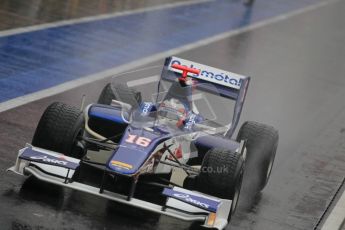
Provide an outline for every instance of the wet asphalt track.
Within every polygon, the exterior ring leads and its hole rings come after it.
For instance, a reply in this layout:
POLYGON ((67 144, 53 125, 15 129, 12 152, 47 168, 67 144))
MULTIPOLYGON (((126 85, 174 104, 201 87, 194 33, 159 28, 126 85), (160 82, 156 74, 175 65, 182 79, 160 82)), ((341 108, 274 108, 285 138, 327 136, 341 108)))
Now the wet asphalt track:
MULTIPOLYGON (((241 120, 255 120, 273 125, 280 130, 280 142, 274 170, 268 187, 252 202, 248 202, 249 185, 243 192, 238 213, 234 218, 229 229, 281 230, 294 229, 299 230, 314 229, 345 175, 345 53, 345 28, 344 21, 345 1, 339 1, 313 11, 193 50, 178 55, 184 58, 194 60, 198 62, 252 76, 252 80, 241 120)), ((0 178, 0 229, 188 229, 188 223, 131 209, 97 198, 77 192, 52 188, 41 191, 29 183, 25 183, 23 178, 2 171, 13 164, 17 150, 26 142, 30 141, 37 122, 45 107, 53 101, 63 101, 78 106, 82 94, 86 94, 89 102, 95 101, 99 92, 107 81, 99 81, 0 114, 1 171, 0 178)), ((248 185, 251 178, 247 176, 248 185)))

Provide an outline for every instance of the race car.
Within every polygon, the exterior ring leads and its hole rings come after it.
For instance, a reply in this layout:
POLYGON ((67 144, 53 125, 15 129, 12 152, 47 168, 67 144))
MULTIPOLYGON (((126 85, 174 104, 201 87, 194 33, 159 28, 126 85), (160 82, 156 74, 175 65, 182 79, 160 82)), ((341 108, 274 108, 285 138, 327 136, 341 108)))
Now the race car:
POLYGON ((257 193, 264 188, 270 176, 278 144, 278 131, 271 126, 249 121, 244 123, 240 129, 236 138, 232 138, 239 120, 249 83, 251 78, 176 57, 168 57, 164 63, 163 69, 145 68, 116 76, 104 88, 97 102, 89 105, 82 109, 57 102, 50 105, 43 114, 36 129, 32 142, 19 151, 16 164, 8 170, 23 175, 32 176, 42 181, 77 190, 142 209, 199 224, 202 228, 224 229, 228 224, 237 207, 244 173, 256 175, 257 193), (249 166, 258 169, 245 172, 249 166))

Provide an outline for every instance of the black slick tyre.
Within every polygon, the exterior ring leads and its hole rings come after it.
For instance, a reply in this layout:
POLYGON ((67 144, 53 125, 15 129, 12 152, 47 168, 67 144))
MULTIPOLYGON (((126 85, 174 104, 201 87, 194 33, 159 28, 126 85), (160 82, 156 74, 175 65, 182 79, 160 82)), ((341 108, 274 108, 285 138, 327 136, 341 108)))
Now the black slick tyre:
POLYGON ((221 149, 210 149, 206 154, 202 163, 201 170, 196 180, 196 190, 219 198, 232 200, 232 206, 230 211, 228 220, 230 221, 231 215, 235 212, 237 205, 241 189, 242 181, 244 170, 244 162, 243 158, 239 153, 221 149))
POLYGON ((76 108, 59 102, 55 102, 48 106, 41 118, 36 129, 32 142, 32 145, 38 147, 61 153, 65 155, 80 158, 82 154, 82 150, 77 144, 78 140, 78 136, 82 135, 84 123, 83 115, 81 111, 76 108))

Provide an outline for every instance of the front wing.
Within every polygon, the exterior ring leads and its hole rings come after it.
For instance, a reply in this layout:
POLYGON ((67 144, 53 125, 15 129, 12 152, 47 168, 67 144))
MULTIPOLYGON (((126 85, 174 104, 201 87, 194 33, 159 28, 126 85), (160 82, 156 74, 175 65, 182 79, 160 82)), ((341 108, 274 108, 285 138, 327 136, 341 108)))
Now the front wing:
POLYGON ((231 206, 231 200, 221 199, 197 192, 178 187, 166 188, 162 194, 167 197, 165 205, 160 205, 134 198, 128 200, 127 196, 105 190, 92 186, 77 182, 71 180, 76 169, 79 165, 80 160, 62 155, 58 153, 28 145, 19 151, 15 165, 7 170, 22 175, 31 175, 42 181, 73 189, 91 194, 100 197, 157 213, 188 221, 200 221, 204 223, 204 227, 209 228, 224 229, 228 223, 227 221, 231 206))

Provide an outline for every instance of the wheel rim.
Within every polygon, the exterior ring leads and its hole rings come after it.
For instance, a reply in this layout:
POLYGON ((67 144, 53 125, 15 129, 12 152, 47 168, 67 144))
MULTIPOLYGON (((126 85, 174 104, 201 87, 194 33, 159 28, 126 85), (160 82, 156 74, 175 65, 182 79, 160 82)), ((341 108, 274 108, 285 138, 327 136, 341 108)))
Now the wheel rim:
POLYGON ((229 222, 230 220, 232 215, 235 211, 237 207, 238 202, 241 189, 242 185, 242 181, 243 175, 244 170, 242 169, 238 178, 238 180, 239 180, 237 184, 236 183, 235 191, 231 206, 230 213, 228 219, 229 222))
POLYGON ((272 157, 269 163, 266 175, 267 180, 269 178, 273 167, 273 160, 272 157))
POLYGON ((272 152, 270 160, 267 168, 266 177, 266 183, 267 183, 272 171, 275 157, 277 148, 277 144, 276 144, 273 149, 273 152, 272 152))
MULTIPOLYGON (((239 188, 236 188, 236 189, 233 200, 231 207, 231 212, 232 214, 235 210, 236 209, 239 198, 239 188)), ((240 187, 238 186, 237 186, 235 187, 240 187)))

